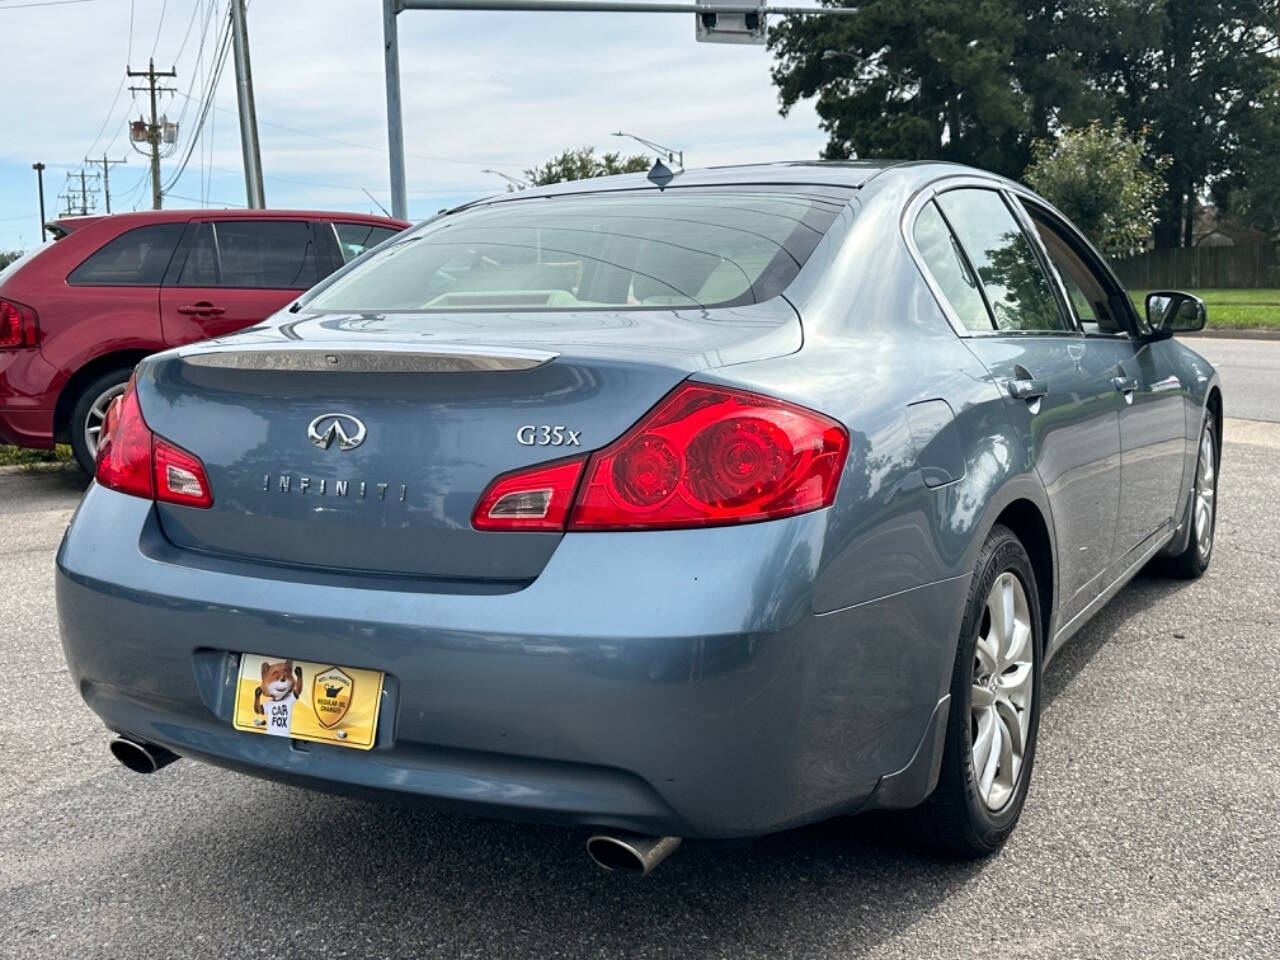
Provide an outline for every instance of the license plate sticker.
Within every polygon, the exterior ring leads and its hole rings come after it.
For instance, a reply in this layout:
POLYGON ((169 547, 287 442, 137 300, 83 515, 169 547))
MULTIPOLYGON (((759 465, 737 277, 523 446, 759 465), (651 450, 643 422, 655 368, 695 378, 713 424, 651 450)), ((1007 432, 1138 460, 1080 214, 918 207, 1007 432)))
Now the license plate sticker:
POLYGON ((238 730, 364 749, 373 747, 383 688, 383 673, 328 664, 249 654, 241 656, 233 723, 238 730))

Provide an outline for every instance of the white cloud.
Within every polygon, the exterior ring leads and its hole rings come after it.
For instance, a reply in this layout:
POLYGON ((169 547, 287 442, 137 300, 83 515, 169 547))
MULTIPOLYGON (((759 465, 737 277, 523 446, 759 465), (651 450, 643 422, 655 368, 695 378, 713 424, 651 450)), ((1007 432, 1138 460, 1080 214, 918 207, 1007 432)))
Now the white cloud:
MULTIPOLYGON (((689 166, 816 156, 824 140, 811 109, 803 104, 781 119, 768 73, 772 58, 760 47, 695 43, 691 15, 480 13, 410 11, 399 17, 410 212, 421 217, 447 202, 501 189, 501 181, 479 170, 488 165, 516 173, 574 145, 639 152, 640 146, 608 136, 620 127, 685 150, 689 166)), ((268 200, 277 205, 368 207, 361 186, 385 199, 388 195, 380 2, 317 0, 306 3, 257 0, 249 8, 253 66, 268 200), (283 130, 279 125, 364 146, 350 148, 283 130)), ((32 205, 31 160, 78 164, 102 122, 126 63, 130 4, 125 0, 98 0, 88 3, 0 12, 0 31, 6 51, 6 78, 0 115, 0 249, 10 231, 3 217, 32 205)), ((175 192, 199 197, 203 174, 209 196, 234 203, 244 196, 229 57, 210 133, 175 192)), ((158 69, 171 66, 197 0, 170 0, 157 43, 158 0, 136 0, 132 58, 135 69, 144 64, 154 41, 158 69)), ((145 159, 130 152, 122 131, 129 95, 124 93, 97 150, 114 138, 113 155, 130 157, 130 166, 113 172, 113 188, 123 191, 143 177, 145 159)), ((184 92, 192 82, 200 25, 198 20, 178 66, 177 87, 184 92)), ((51 206, 62 176, 52 167, 46 184, 51 206)), ((194 130, 194 104, 186 110, 182 141, 194 130)), ((183 100, 167 100, 164 110, 176 118, 183 100)), ((215 12, 206 57, 222 17, 215 12)))

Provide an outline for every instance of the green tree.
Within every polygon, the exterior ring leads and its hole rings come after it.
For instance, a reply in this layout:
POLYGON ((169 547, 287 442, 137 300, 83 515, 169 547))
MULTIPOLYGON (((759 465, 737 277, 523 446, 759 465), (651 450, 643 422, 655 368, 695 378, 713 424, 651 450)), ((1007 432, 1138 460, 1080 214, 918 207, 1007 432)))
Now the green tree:
MULTIPOLYGON (((1190 245, 1198 200, 1241 161, 1242 138, 1255 128, 1278 76, 1276 27, 1280 20, 1280 0, 1163 0, 1135 3, 1130 0, 1107 0, 1097 5, 1098 28, 1080 36, 1079 45, 1092 83, 1108 97, 1112 117, 1122 119, 1130 130, 1147 130, 1151 151, 1171 158, 1163 177, 1168 188, 1161 201, 1154 237, 1157 247, 1190 245)), ((1274 124, 1278 117, 1272 108, 1260 122, 1274 124)))
POLYGON ((771 31, 769 43, 777 58, 773 73, 784 115, 801 99, 816 98, 815 107, 829 139, 823 155, 828 158, 881 157, 946 160, 967 163, 1016 177, 1030 160, 1031 142, 1049 135, 1055 123, 1084 123, 1104 102, 1086 88, 1071 38, 1084 16, 1070 0, 869 0, 838 3, 857 10, 855 17, 790 17, 771 31))
POLYGON ((1280 83, 1276 83, 1260 100, 1250 112, 1239 134, 1239 144, 1232 158, 1230 174, 1213 183, 1211 192, 1215 203, 1221 212, 1231 218, 1274 234, 1280 231, 1280 83))
POLYGON ((0 250, 0 269, 2 269, 18 259, 24 254, 20 251, 6 251, 0 250))
POLYGON ((769 41, 777 59, 773 73, 784 115, 800 99, 814 98, 821 125, 829 136, 824 156, 948 160, 969 163, 1019 179, 1033 159, 1032 144, 1095 119, 1145 131, 1152 154, 1169 157, 1153 237, 1158 247, 1190 243, 1198 199, 1210 192, 1226 195, 1235 188, 1242 209, 1275 209, 1243 172, 1254 168, 1273 181, 1280 106, 1271 102, 1280 71, 1276 52, 1280 0, 914 0, 821 0, 856 10, 855 16, 792 18, 774 28, 769 41))
POLYGON ((625 157, 616 152, 608 152, 597 157, 593 147, 584 147, 574 150, 566 150, 540 167, 525 169, 524 174, 531 184, 537 186, 631 172, 643 172, 650 169, 652 162, 647 156, 641 154, 625 157))
POLYGON ((1109 256, 1128 256, 1141 250, 1151 235, 1165 187, 1160 175, 1171 164, 1167 156, 1147 161, 1145 144, 1140 138, 1130 137, 1122 122, 1107 127, 1096 121, 1085 127, 1064 132, 1055 140, 1038 140, 1033 146, 1033 159, 1024 176, 1025 181, 1060 209, 1109 256))

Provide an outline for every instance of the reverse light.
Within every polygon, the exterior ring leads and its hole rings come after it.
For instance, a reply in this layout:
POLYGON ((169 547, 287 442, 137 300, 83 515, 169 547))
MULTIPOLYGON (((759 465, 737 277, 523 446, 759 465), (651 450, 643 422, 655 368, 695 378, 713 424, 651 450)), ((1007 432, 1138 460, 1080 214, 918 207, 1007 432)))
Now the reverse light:
POLYGON ((0 349, 8 348, 32 347, 37 345, 39 340, 39 330, 36 312, 32 308, 16 302, 0 298, 0 349))
POLYGON ((473 513, 473 526, 480 530, 535 530, 559 532, 563 530, 587 458, 577 457, 573 459, 538 465, 501 476, 492 483, 482 496, 473 513))
POLYGON ((688 382, 676 389, 613 444, 588 456, 533 467, 499 477, 482 496, 473 516, 473 526, 482 530, 596 531, 701 527, 743 523, 789 516, 829 506, 833 501, 848 450, 849 437, 842 424, 808 409, 747 391, 688 382))
POLYGON ((148 499, 201 508, 212 507, 213 500, 205 469, 199 458, 153 433, 143 417, 132 378, 124 393, 110 404, 102 427, 97 455, 96 479, 99 484, 113 490, 148 499))

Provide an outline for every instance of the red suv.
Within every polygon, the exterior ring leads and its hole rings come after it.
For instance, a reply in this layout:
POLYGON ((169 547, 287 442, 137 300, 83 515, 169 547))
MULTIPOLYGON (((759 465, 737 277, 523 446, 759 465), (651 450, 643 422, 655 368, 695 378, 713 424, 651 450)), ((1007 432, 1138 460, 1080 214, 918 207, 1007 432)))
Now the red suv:
POLYGON ((59 220, 50 225, 58 238, 0 271, 0 442, 47 449, 57 441, 70 443, 81 466, 92 473, 99 431, 107 405, 124 387, 136 362, 149 353, 238 330, 261 321, 346 262, 409 225, 392 219, 358 214, 270 211, 154 211, 59 220))

